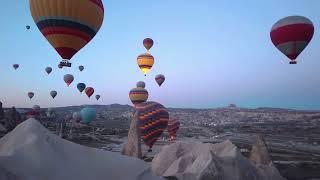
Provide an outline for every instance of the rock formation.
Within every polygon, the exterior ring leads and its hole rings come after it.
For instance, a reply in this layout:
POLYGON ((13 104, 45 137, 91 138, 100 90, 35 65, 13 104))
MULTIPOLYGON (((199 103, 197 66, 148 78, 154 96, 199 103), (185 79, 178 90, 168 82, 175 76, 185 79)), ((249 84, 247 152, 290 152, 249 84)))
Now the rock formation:
POLYGON ((252 147, 252 149, 250 153, 249 159, 253 162, 258 165, 268 165, 271 163, 272 163, 267 147, 264 139, 262 135, 259 135, 255 137, 255 142, 252 147))
POLYGON ((284 180, 274 166, 270 165, 261 165, 257 166, 241 154, 238 148, 228 141, 216 144, 206 144, 198 142, 177 142, 168 146, 163 147, 160 153, 156 155, 152 162, 152 170, 155 174, 171 178, 175 178, 179 180, 257 180, 284 180))
POLYGON ((30 119, 20 124, 12 131, 0 139, 0 180, 7 180, 81 180, 104 180, 108 179, 113 180, 164 180, 152 174, 150 170, 150 166, 141 160, 134 158, 123 156, 118 153, 109 152, 93 148, 82 146, 63 139, 53 134, 34 119, 30 119))
POLYGON ((132 118, 129 131, 128 134, 128 141, 123 147, 122 154, 125 155, 140 158, 142 157, 141 149, 140 132, 138 128, 138 119, 137 114, 136 112, 132 118))

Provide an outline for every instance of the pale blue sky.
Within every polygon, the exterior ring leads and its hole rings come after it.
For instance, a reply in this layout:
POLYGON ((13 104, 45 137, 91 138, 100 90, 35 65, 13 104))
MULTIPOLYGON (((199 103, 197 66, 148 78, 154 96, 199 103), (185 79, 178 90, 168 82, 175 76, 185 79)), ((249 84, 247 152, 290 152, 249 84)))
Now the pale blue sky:
POLYGON ((30 15, 28 0, 11 0, 2 2, 1 10, 0 75, 1 90, 0 97, 5 106, 30 107, 35 104, 45 107, 50 106, 61 106, 85 104, 109 104, 114 103, 131 104, 128 95, 129 90, 134 87, 137 81, 142 80, 146 82, 146 89, 150 92, 149 100, 157 101, 168 107, 183 107, 206 108, 224 106, 230 103, 235 103, 244 107, 255 107, 262 106, 307 109, 320 109, 320 36, 318 32, 320 21, 320 0, 248 0, 244 1, 230 0, 163 0, 159 1, 135 0, 104 0, 105 12, 105 18, 101 29, 94 39, 72 59, 73 67, 61 70, 57 68, 60 57, 37 29, 30 15), (304 15, 313 21, 315 28, 315 33, 313 39, 309 45, 299 57, 297 65, 289 65, 286 57, 279 52, 270 41, 269 32, 273 24, 279 19, 291 15, 304 15), (151 51, 155 58, 155 65, 148 76, 144 77, 136 64, 136 56, 145 51, 142 45, 142 40, 146 37, 151 37, 155 40, 155 44, 151 51), (80 95, 76 88, 78 81, 94 87, 97 93, 102 95, 98 102, 93 97, 89 100, 85 95, 80 95), (75 75, 75 82, 68 88, 63 81, 63 76, 66 72, 75 75), (167 79, 161 88, 157 87, 153 77, 159 73, 164 74, 167 79), (48 77, 44 71, 46 66, 53 66, 53 72, 48 77), (50 90, 58 90, 58 95, 54 101, 49 95, 50 90), (27 91, 35 91, 35 97, 30 101, 27 96, 27 91), (20 63, 20 68, 16 71, 11 67, 13 63, 20 63), (85 65, 85 70, 81 73, 77 70, 78 65, 85 65), (31 30, 27 31, 24 26, 31 25, 31 30))

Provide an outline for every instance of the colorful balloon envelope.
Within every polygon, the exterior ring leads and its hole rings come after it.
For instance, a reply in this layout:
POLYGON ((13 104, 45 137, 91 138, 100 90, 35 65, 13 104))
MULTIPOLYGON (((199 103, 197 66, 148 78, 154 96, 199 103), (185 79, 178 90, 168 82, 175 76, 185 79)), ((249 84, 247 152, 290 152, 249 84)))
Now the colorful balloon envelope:
POLYGON ((155 80, 159 86, 160 87, 165 80, 165 76, 161 74, 157 74, 159 75, 156 75, 155 80))
POLYGON ((62 58, 63 60, 68 61, 82 48, 92 40, 99 30, 102 24, 104 17, 104 8, 101 0, 34 0, 30 0, 30 10, 34 21, 41 32, 62 58))
POLYGON ((90 87, 86 87, 88 88, 85 88, 85 92, 88 97, 90 98, 94 93, 94 88, 90 87))
POLYGON ((51 91, 50 94, 53 99, 57 96, 57 91, 51 91))
POLYGON ((168 127, 167 128, 170 139, 171 140, 175 140, 176 138, 176 134, 180 126, 180 122, 174 118, 170 118, 168 123, 168 127))
POLYGON ((87 107, 85 108, 84 108, 80 111, 80 115, 83 122, 88 124, 96 118, 96 110, 95 108, 87 107))
POLYGON ((146 102, 148 98, 148 91, 146 89, 139 87, 131 89, 129 93, 129 97, 133 104, 136 105, 143 102, 146 102))
POLYGON ((83 71, 84 70, 84 66, 80 66, 78 67, 80 71, 83 71))
POLYGON ((19 64, 13 64, 13 67, 15 70, 19 68, 19 64))
POLYGON ((34 97, 34 93, 32 92, 28 92, 28 96, 30 99, 30 100, 34 97))
POLYGON ((280 20, 273 25, 270 35, 271 39, 273 43, 277 48, 279 50, 291 60, 289 64, 296 64, 296 59, 299 55, 306 47, 312 39, 314 32, 314 27, 312 22, 308 18, 301 16, 290 16, 280 20))
POLYGON ((101 96, 99 95, 97 95, 95 96, 96 100, 99 100, 101 96))
POLYGON ((154 43, 154 42, 151 38, 147 38, 143 40, 143 44, 145 48, 149 51, 152 47, 154 43))
POLYGON ((146 53, 139 55, 137 58, 137 63, 142 72, 146 75, 150 70, 152 67, 154 63, 154 58, 151 54, 147 53, 146 53))
POLYGON ((87 86, 83 83, 78 83, 77 86, 77 88, 80 92, 81 94, 83 91, 86 87, 87 86))
POLYGON ((52 72, 52 68, 50 67, 46 67, 45 70, 47 74, 50 74, 52 72))
POLYGON ((69 85, 73 82, 74 78, 73 75, 69 74, 65 74, 67 75, 64 75, 64 80, 68 87, 69 86, 71 86, 69 85))
POLYGON ((136 87, 145 88, 145 82, 141 81, 139 81, 138 83, 137 81, 136 87))
POLYGON ((145 102, 136 105, 136 109, 138 117, 138 126, 140 130, 141 137, 145 144, 149 147, 149 151, 151 151, 152 147, 167 127, 169 118, 169 114, 164 106, 156 102, 145 102))

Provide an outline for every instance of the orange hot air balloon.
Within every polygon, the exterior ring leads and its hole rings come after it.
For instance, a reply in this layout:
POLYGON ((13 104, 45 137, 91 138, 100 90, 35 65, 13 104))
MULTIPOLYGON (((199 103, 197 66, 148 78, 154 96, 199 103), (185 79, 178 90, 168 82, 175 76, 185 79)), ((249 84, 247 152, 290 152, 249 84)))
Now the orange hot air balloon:
POLYGON ((129 93, 129 97, 133 104, 136 105, 143 102, 147 101, 148 97, 148 91, 146 89, 139 87, 131 89, 129 93))
POLYGON ((151 69, 154 63, 154 58, 151 54, 147 53, 146 53, 139 55, 137 58, 137 63, 142 72, 146 75, 151 69))
POLYGON ((71 63, 68 62, 75 54, 92 40, 99 30, 102 24, 104 17, 104 8, 101 0, 30 0, 30 10, 34 21, 41 32, 62 58, 61 65, 71 67, 71 63))

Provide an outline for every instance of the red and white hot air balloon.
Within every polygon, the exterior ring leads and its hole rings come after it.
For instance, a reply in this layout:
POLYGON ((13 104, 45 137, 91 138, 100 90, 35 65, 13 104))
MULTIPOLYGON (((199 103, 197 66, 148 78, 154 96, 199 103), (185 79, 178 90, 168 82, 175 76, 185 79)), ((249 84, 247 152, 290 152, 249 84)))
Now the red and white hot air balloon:
POLYGON ((306 47, 312 39, 314 32, 314 27, 312 21, 305 17, 301 16, 291 16, 281 19, 275 23, 272 28, 270 34, 271 39, 273 43, 277 48, 279 50, 291 60, 289 64, 296 64, 296 59, 299 55, 306 47))

